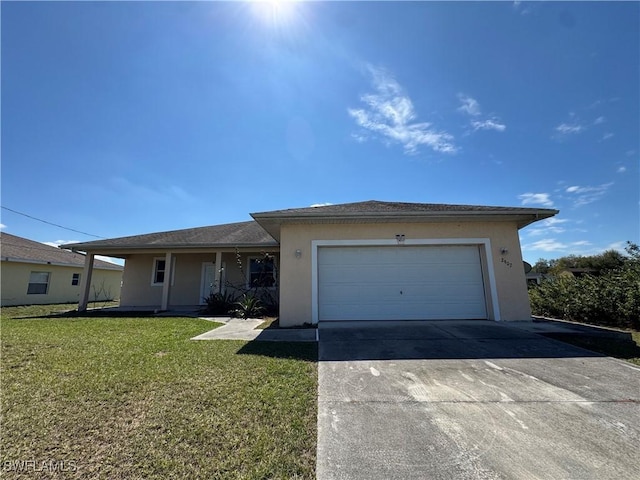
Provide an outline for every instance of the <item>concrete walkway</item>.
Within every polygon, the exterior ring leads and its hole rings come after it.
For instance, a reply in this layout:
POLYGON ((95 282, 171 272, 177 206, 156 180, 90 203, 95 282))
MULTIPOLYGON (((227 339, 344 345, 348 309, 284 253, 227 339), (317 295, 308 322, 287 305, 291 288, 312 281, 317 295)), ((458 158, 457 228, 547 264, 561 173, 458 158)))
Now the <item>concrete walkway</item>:
POLYGON ((224 325, 192 338, 192 340, 235 340, 258 341, 277 341, 300 342, 316 342, 317 329, 307 328, 298 328, 294 329, 280 328, 256 329, 264 321, 260 319, 218 318, 208 318, 206 319, 224 324, 224 325))

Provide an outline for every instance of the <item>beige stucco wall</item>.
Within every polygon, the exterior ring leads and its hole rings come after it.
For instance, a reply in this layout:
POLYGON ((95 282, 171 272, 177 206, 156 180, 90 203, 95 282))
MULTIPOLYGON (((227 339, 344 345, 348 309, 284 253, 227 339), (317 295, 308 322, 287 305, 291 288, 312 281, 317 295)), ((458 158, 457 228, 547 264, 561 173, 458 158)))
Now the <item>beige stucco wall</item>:
MULTIPOLYGON (((163 285, 152 285, 152 274, 155 258, 165 258, 164 254, 141 254, 131 255, 126 259, 125 266, 121 299, 121 307, 147 307, 155 309, 160 308, 162 299, 163 285)), ((173 254, 175 260, 173 278, 169 299, 169 308, 183 306, 195 306, 201 304, 203 263, 214 263, 216 256, 216 252, 206 253, 182 253, 178 252, 173 254)), ((224 270, 222 277, 223 288, 231 289, 231 285, 244 285, 246 280, 238 266, 235 252, 224 252, 221 257, 224 270)), ((259 252, 252 253, 242 252, 240 258, 246 275, 249 257, 260 256, 259 252)))
MULTIPOLYGON (((1 306, 41 304, 68 303, 79 302, 81 285, 72 286, 72 277, 74 273, 83 274, 83 267, 63 266, 3 261, 1 265, 1 306), (48 294, 27 294, 28 285, 31 272, 50 272, 48 294)), ((123 271, 119 270, 94 269, 89 297, 89 301, 119 300, 120 296, 120 289, 123 271)))
MULTIPOLYGON (((487 255, 482 254, 485 276, 493 269, 497 301, 501 320, 505 321, 530 319, 530 310, 517 227, 515 223, 499 222, 473 222, 453 223, 417 223, 322 224, 308 225, 283 225, 281 229, 280 264, 280 326, 298 325, 312 322, 312 240, 395 240, 396 234, 404 234, 406 240, 433 239, 488 238, 491 250, 492 264, 487 266, 487 255), (301 249, 301 258, 296 258, 295 251, 301 249), (509 253, 502 255, 501 248, 506 248, 509 253)), ((495 306, 491 304, 492 292, 486 291, 490 318, 495 319, 495 306)))

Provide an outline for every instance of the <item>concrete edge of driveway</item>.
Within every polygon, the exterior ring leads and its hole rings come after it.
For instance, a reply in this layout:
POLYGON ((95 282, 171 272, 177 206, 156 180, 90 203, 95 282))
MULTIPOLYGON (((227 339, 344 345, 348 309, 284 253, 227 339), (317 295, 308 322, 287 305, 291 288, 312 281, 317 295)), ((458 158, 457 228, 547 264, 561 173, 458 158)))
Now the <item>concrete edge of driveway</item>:
MULTIPOLYGON (((309 342, 317 342, 319 337, 319 330, 330 329, 373 327, 382 328, 403 325, 411 326, 428 325, 434 326, 445 325, 452 321, 404 321, 382 322, 336 322, 320 323, 317 328, 278 328, 256 329, 264 321, 260 319, 244 319, 225 317, 198 317, 208 321, 222 323, 222 326, 204 333, 192 338, 192 340, 239 340, 309 342)), ((578 323, 543 317, 534 317, 530 320, 490 323, 504 326, 530 334, 565 333, 621 338, 628 338, 629 332, 593 325, 578 323)))
POLYGON ((258 329, 256 328, 264 322, 260 319, 251 319, 225 318, 218 317, 205 319, 222 323, 222 326, 214 329, 192 338, 191 340, 235 340, 258 341, 287 342, 317 342, 317 329, 313 328, 297 328, 293 329, 281 328, 258 329))

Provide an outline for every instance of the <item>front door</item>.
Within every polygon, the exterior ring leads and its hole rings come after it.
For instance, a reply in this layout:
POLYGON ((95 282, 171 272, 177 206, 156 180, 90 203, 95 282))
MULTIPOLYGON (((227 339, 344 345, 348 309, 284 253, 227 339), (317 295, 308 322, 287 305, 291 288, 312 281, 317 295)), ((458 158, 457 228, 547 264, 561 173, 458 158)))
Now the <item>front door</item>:
POLYGON ((216 271, 215 267, 215 263, 211 262, 203 262, 202 273, 201 289, 200 300, 200 304, 206 304, 206 299, 211 293, 215 293, 217 291, 215 283, 216 271))

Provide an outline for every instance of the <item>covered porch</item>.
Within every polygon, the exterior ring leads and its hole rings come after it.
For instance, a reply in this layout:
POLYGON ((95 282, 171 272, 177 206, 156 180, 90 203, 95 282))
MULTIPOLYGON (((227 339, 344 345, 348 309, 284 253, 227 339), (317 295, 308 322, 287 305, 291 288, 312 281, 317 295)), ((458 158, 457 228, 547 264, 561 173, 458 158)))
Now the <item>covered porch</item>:
POLYGON ((155 233, 65 245, 60 248, 85 253, 84 273, 81 278, 81 292, 78 307, 78 311, 85 311, 88 305, 94 258, 98 254, 125 260, 120 307, 128 309, 140 308, 163 311, 197 307, 205 304, 210 294, 241 292, 257 286, 273 294, 277 301, 278 291, 279 243, 254 221, 155 233))
MULTIPOLYGON (((255 286, 271 290, 276 296, 278 284, 278 261, 276 252, 242 248, 205 251, 179 250, 160 252, 139 252, 116 255, 125 260, 120 305, 120 310, 169 311, 187 311, 195 312, 207 304, 206 299, 213 294, 226 294, 237 296, 255 286), (264 262, 265 255, 274 260, 270 263, 264 262)), ((85 311, 88 305, 92 272, 92 260, 98 252, 91 252, 87 252, 78 311, 85 311)), ((112 251, 109 256, 115 256, 112 251)), ((108 253, 100 252, 103 256, 108 253)))

